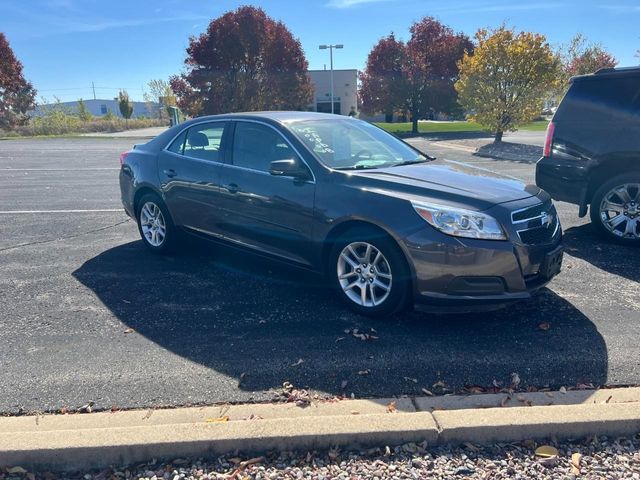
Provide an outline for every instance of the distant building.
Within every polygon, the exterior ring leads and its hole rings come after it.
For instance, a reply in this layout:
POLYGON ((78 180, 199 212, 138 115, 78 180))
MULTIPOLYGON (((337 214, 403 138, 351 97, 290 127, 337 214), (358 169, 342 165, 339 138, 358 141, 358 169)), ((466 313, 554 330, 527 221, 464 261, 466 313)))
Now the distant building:
MULTIPOLYGON (((358 111, 358 100, 357 91, 358 69, 334 70, 333 69, 334 83, 334 113, 344 115, 348 115, 352 109, 356 112, 358 111)), ((309 70, 308 74, 313 85, 314 89, 314 103, 309 106, 310 110, 325 113, 331 113, 331 70, 309 70)))
MULTIPOLYGON (((117 117, 122 117, 119 108, 117 100, 111 99, 89 99, 83 101, 88 111, 95 117, 101 117, 105 115, 110 111, 117 117)), ((133 109, 132 118, 145 117, 158 117, 158 112, 160 104, 152 102, 140 102, 132 101, 133 109)), ((41 116, 48 110, 55 108, 61 108, 72 114, 78 113, 78 101, 72 101, 70 102, 64 102, 49 104, 37 105, 35 109, 32 113, 32 116, 41 116)))

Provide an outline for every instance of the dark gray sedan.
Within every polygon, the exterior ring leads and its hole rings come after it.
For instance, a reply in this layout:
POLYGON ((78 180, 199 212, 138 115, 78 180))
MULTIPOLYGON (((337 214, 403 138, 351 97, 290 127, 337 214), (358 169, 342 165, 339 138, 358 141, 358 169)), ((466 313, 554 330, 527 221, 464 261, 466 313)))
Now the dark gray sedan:
POLYGON ((325 274, 345 303, 360 314, 386 316, 417 304, 427 309, 463 311, 494 308, 529 297, 560 271, 562 259, 561 228, 549 195, 537 187, 457 162, 431 159, 395 137, 364 121, 334 115, 302 112, 262 112, 201 117, 176 126, 147 143, 121 155, 120 184, 125 211, 136 220, 144 243, 152 252, 167 253, 179 246, 181 231, 233 245, 325 274))

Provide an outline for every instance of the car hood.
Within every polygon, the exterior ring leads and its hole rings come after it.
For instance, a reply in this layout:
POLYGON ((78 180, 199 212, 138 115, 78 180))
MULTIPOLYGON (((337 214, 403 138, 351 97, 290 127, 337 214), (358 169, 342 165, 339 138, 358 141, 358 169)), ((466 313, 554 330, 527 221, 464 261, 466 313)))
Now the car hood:
POLYGON ((515 178, 464 163, 448 160, 436 160, 428 163, 369 170, 348 172, 354 177, 365 182, 365 188, 384 190, 394 195, 417 199, 426 197, 435 201, 445 201, 471 207, 477 210, 483 210, 502 203, 528 198, 540 194, 540 189, 533 185, 527 185, 515 178))

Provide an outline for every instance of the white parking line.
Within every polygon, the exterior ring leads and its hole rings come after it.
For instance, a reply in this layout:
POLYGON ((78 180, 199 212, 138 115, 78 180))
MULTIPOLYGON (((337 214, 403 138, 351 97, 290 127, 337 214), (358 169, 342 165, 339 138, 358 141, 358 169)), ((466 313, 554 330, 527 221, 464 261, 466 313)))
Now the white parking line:
POLYGON ((44 214, 67 213, 83 213, 106 212, 124 212, 124 209, 120 208, 121 209, 79 209, 57 210, 14 210, 0 211, 0 214, 44 214))
POLYGON ((116 170, 120 170, 120 168, 114 167, 81 167, 77 168, 0 168, 0 171, 4 172, 9 171, 87 171, 116 170))

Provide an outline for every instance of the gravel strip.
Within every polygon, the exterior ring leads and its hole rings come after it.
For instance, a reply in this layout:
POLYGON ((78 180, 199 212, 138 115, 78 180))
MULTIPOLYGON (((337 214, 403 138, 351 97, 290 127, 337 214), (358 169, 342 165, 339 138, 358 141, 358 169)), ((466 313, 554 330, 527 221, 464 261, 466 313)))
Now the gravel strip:
POLYGON ((230 455, 208 460, 175 459, 169 463, 155 462, 124 468, 88 472, 64 473, 39 472, 30 473, 19 467, 0 469, 0 480, 64 479, 101 480, 144 479, 157 480, 210 479, 426 479, 555 479, 640 479, 640 434, 630 439, 611 439, 601 437, 579 442, 547 443, 557 448, 559 456, 548 458, 537 457, 534 450, 542 444, 531 441, 482 447, 468 444, 458 447, 429 447, 412 443, 392 448, 387 447, 361 451, 344 451, 281 453, 252 458, 230 455))

